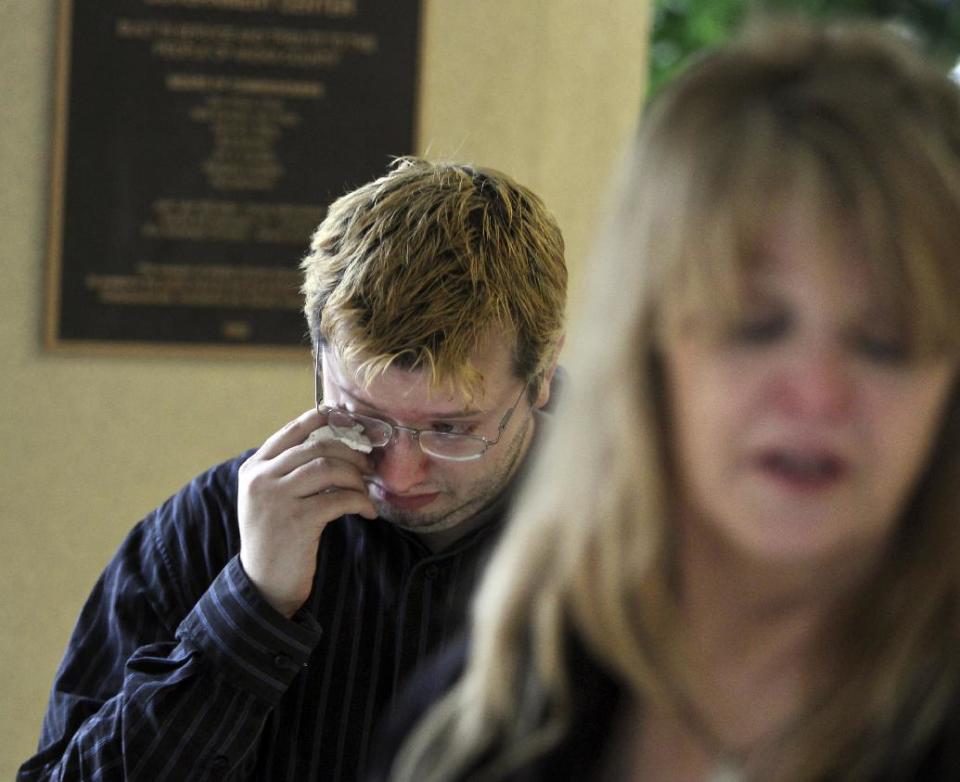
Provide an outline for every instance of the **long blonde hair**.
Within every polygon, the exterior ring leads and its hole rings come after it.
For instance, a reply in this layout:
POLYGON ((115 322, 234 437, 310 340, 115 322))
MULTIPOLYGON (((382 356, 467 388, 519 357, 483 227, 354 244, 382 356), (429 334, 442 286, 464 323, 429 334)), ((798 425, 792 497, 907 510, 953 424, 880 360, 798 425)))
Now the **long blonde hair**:
MULTIPOLYGON (((667 429, 657 349, 663 311, 688 295, 720 310, 737 307, 734 281, 750 263, 773 214, 798 200, 825 231, 855 231, 876 271, 881 291, 907 319, 917 354, 960 351, 960 90, 896 35, 864 23, 821 26, 797 19, 757 22, 736 40, 703 57, 658 96, 643 119, 621 176, 609 221, 594 254, 584 303, 573 323, 568 360, 571 382, 556 423, 475 599, 471 651, 463 678, 410 738, 394 767, 394 779, 423 781, 459 778, 494 780, 561 739, 571 712, 564 647, 571 632, 627 687, 643 699, 668 699, 661 664, 681 642, 675 594, 670 581, 670 479, 667 429)), ((844 781, 866 778, 877 769, 885 736, 907 751, 928 740, 941 722, 960 675, 960 397, 953 393, 933 456, 909 506, 888 559, 828 636, 842 671, 828 700, 798 735, 783 779, 814 780, 829 772, 844 781)))

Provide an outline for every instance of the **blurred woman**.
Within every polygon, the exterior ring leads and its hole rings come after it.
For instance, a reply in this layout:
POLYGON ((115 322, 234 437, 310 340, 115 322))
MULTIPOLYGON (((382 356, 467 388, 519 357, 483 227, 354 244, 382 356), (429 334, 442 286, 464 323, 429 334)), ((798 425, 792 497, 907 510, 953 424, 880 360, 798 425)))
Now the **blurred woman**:
POLYGON ((895 35, 865 24, 820 26, 796 20, 760 23, 691 66, 655 100, 642 121, 610 221, 589 273, 589 290, 568 356, 571 384, 557 423, 476 601, 471 643, 458 679, 411 735, 392 765, 395 780, 858 780, 960 780, 960 354, 960 90, 895 35))

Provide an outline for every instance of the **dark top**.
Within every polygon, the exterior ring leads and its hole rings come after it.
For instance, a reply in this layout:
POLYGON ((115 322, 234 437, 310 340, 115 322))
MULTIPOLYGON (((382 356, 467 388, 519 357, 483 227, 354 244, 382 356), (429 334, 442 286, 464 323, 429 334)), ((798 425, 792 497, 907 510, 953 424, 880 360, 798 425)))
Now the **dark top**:
MULTIPOLYGON (((572 639, 567 651, 573 710, 570 727, 557 745, 504 778, 502 782, 609 782, 609 759, 605 751, 608 743, 615 735, 617 718, 626 702, 626 689, 579 644, 572 639)), ((396 700, 389 719, 382 725, 374 744, 373 761, 364 782, 388 782, 390 768, 405 739, 423 716, 454 684, 464 669, 468 644, 463 636, 431 657, 408 682, 396 700)), ((935 737, 927 746, 909 754, 900 746, 891 746, 881 770, 870 782, 958 782, 960 778, 960 703, 960 699, 935 737)), ((449 782, 471 782, 475 766, 449 782)))
POLYGON ((486 511, 490 521, 442 553, 433 554, 416 537, 388 523, 347 516, 328 525, 321 537, 316 578, 310 600, 289 620, 267 605, 240 565, 237 508, 238 468, 250 452, 205 472, 137 525, 118 550, 87 600, 56 675, 36 755, 21 766, 17 781, 50 780, 175 780, 354 780, 362 777, 373 728, 401 681, 428 652, 462 628, 468 597, 480 565, 501 524, 505 499, 486 511))

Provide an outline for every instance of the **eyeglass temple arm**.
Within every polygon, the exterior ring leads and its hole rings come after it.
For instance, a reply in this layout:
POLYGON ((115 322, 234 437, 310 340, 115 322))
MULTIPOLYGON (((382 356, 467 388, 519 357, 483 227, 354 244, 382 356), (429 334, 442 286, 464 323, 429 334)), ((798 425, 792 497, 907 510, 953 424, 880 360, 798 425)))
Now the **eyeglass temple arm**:
POLYGON ((531 381, 528 379, 512 407, 506 412, 499 425, 498 430, 498 440, 508 425, 514 412, 528 389, 531 381))

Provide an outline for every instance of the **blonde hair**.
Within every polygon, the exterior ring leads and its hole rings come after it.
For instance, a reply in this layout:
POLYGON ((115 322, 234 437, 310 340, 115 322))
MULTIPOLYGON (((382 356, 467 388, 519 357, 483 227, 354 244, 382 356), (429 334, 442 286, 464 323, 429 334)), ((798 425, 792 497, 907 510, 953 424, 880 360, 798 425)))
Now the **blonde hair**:
MULTIPOLYGON (((672 491, 658 346, 665 313, 689 296, 724 316, 738 307, 735 282, 756 257, 762 237, 779 211, 799 204, 823 231, 854 232, 874 270, 879 293, 909 321, 916 356, 960 353, 960 90, 892 33, 863 22, 822 26, 793 19, 758 21, 734 41, 703 57, 663 91, 647 111, 621 175, 608 224, 595 251, 584 304, 569 335, 570 385, 549 438, 475 600, 470 658, 463 678, 413 734, 395 764, 395 779, 424 781, 456 778, 495 779, 556 743, 567 728, 571 704, 565 656, 571 634, 640 698, 670 702, 662 661, 683 656, 681 631, 670 573, 672 491)), ((830 628, 826 640, 836 652, 838 673, 828 698, 796 736, 779 780, 868 779, 891 746, 907 751, 923 745, 939 726, 960 679, 960 396, 952 394, 937 443, 885 563, 830 628)))
POLYGON ((492 332, 514 338, 514 368, 518 378, 535 378, 549 368, 563 327, 567 280, 563 240, 558 227, 538 196, 500 172, 465 165, 404 158, 397 160, 386 175, 335 200, 313 236, 309 253, 303 260, 305 311, 315 346, 330 345, 366 382, 392 365, 429 372, 435 386, 447 382, 467 392, 475 391, 481 379, 469 359, 492 332))

